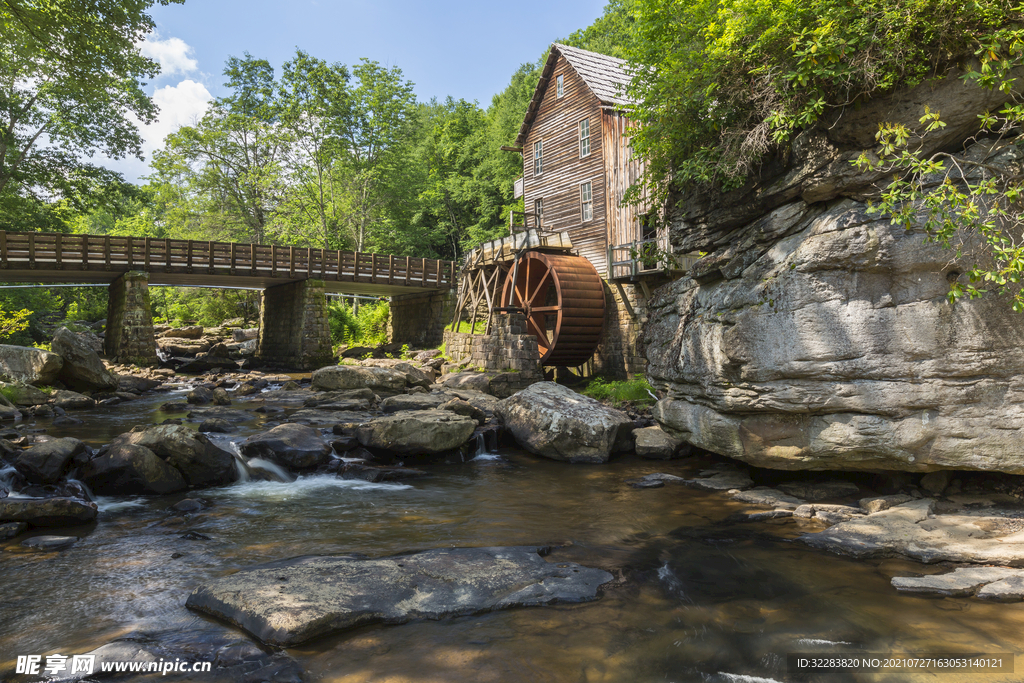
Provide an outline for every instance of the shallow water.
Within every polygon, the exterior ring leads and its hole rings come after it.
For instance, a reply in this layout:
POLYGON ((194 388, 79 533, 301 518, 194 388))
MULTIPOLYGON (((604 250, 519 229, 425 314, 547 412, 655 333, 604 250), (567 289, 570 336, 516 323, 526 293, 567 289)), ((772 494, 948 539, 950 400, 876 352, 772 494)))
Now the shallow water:
MULTIPOLYGON (((753 524, 725 521, 729 514, 748 509, 722 495, 669 485, 659 489, 632 489, 623 481, 657 471, 690 476, 699 463, 659 463, 627 457, 604 466, 565 465, 509 449, 467 461, 429 464, 430 477, 403 484, 376 484, 309 475, 290 483, 250 482, 192 493, 210 503, 210 508, 192 516, 172 516, 167 509, 186 494, 153 498, 99 498, 101 513, 97 524, 59 532, 84 538, 63 552, 31 553, 13 542, 0 547, 0 671, 12 670, 17 654, 82 653, 133 631, 233 633, 232 628, 184 609, 187 594, 202 582, 253 564, 301 555, 359 553, 375 556, 431 547, 554 544, 552 558, 605 568, 618 577, 598 601, 585 604, 511 610, 473 617, 364 628, 288 650, 306 670, 308 680, 345 682, 558 681, 790 681, 784 655, 793 652, 1019 652, 1024 644, 1024 607, 958 599, 925 599, 898 595, 888 584, 893 574, 931 569, 900 560, 855 561, 810 550, 792 539, 821 528, 811 521, 787 519, 753 524), (209 536, 210 540, 183 540, 189 530, 209 536)), ((154 407, 176 396, 166 395, 78 416, 88 423, 49 431, 99 444, 132 426, 167 418, 154 407)), ((995 681, 1024 679, 1024 659, 1019 674, 831 674, 808 680, 846 681, 967 680, 995 681)), ((239 440, 259 427, 258 419, 230 439, 239 440)))

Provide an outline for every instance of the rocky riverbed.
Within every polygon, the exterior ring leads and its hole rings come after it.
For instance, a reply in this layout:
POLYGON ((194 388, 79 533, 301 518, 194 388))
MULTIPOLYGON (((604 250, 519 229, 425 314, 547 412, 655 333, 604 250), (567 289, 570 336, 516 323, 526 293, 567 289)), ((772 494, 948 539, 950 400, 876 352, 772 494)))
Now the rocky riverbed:
POLYGON ((1024 564, 1015 550, 1022 516, 1020 478, 977 473, 889 474, 788 473, 754 468, 691 449, 641 416, 617 411, 547 382, 503 400, 485 391, 504 382, 474 373, 438 374, 433 352, 416 359, 369 359, 301 375, 217 368, 197 377, 166 371, 127 376, 127 368, 108 368, 119 390, 83 389, 78 407, 60 408, 57 397, 25 387, 26 403, 10 407, 21 420, 5 422, 0 571, 5 580, 2 669, 14 669, 16 654, 94 653, 100 661, 204 659, 214 663, 213 680, 568 680, 583 669, 588 680, 635 680, 637 676, 739 680, 736 675, 786 681, 785 652, 1013 650, 1024 615, 1016 604, 1024 564), (361 590, 344 576, 369 578, 361 590))

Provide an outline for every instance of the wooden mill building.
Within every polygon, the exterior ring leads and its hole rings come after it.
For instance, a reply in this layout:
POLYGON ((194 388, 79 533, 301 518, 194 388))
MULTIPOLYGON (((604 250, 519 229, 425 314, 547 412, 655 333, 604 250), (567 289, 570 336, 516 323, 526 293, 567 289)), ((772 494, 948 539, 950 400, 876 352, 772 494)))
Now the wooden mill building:
MULTIPOLYGON (((515 196, 524 200, 524 211, 510 215, 510 236, 472 250, 464 266, 455 321, 486 319, 486 335, 507 334, 491 330, 505 312, 519 308, 526 313, 526 332, 538 338, 541 365, 577 368, 617 377, 643 372, 645 362, 636 342, 652 286, 664 282, 683 266, 682 259, 665 259, 671 248, 665 232, 652 219, 658 208, 645 203, 622 206, 623 195, 644 173, 643 161, 633 156, 627 132, 636 124, 628 116, 630 103, 625 93, 630 79, 623 60, 557 43, 551 48, 514 145, 502 148, 522 154, 523 176, 516 181, 515 196)), ((469 355, 472 339, 446 335, 447 350, 469 355)), ((485 365, 502 360, 477 353, 473 358, 485 365)))

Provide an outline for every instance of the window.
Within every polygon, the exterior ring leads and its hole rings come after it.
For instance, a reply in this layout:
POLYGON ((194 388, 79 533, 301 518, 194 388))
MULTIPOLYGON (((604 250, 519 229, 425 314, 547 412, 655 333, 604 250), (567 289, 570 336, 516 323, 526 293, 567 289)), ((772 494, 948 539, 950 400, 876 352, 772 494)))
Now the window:
POLYGON ((535 176, 541 175, 543 171, 543 157, 542 159, 543 150, 542 141, 539 140, 534 143, 534 172, 535 176))
POLYGON ((563 75, 559 74, 556 78, 556 98, 562 98, 564 94, 564 90, 563 75))
POLYGON ((592 220, 593 216, 592 186, 591 182, 585 182, 580 185, 581 197, 581 211, 582 221, 584 222, 592 220))
POLYGON ((579 122, 579 156, 582 158, 589 156, 590 152, 589 135, 589 119, 584 119, 579 122))
POLYGON ((535 219, 536 223, 536 227, 539 228, 542 226, 543 212, 543 202, 542 198, 535 199, 534 208, 535 219))

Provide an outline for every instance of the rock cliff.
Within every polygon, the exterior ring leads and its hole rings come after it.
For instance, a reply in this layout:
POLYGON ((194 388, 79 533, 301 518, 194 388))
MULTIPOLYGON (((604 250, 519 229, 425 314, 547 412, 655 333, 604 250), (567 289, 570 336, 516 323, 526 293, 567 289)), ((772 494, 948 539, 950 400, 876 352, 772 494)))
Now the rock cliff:
MULTIPOLYGON (((923 230, 908 231, 867 210, 866 200, 876 192, 880 174, 857 172, 849 161, 870 147, 878 121, 916 122, 926 103, 949 123, 941 138, 930 140, 931 149, 977 155, 987 151, 989 142, 964 143, 977 129, 976 113, 1003 97, 965 84, 953 76, 837 117, 801 135, 783 157, 766 165, 758 179, 727 195, 682 197, 670 221, 676 251, 709 251, 686 277, 656 291, 649 305, 650 321, 644 333, 650 380, 666 393, 655 414, 665 429, 696 446, 759 466, 783 469, 900 470, 974 469, 1024 473, 1024 316, 1011 311, 1008 301, 991 295, 951 305, 945 300, 951 283, 966 269, 949 251, 927 241, 923 230)), ((1011 146, 996 157, 1000 165, 1020 165, 1021 153, 1011 146)))

